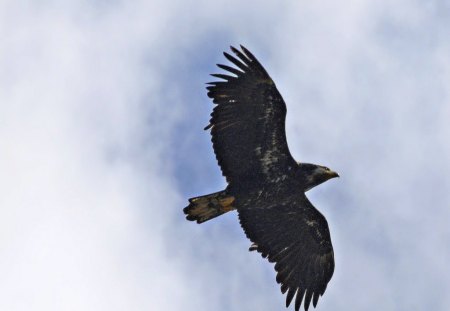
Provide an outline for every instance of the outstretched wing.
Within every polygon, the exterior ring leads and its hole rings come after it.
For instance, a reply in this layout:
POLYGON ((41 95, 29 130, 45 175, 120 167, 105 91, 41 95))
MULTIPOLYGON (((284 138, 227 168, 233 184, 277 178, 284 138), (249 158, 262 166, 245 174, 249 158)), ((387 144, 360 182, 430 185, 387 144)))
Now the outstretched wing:
POLYGON ((290 154, 286 140, 285 129, 286 106, 274 83, 257 59, 245 48, 241 46, 242 52, 231 46, 231 50, 238 57, 236 58, 224 52, 225 57, 238 68, 218 64, 218 66, 233 75, 215 74, 211 75, 226 80, 208 83, 208 95, 216 105, 212 113, 210 123, 205 129, 211 128, 212 141, 215 154, 222 171, 228 182, 243 183, 249 180, 253 181, 257 180, 267 183, 282 177, 281 173, 286 172, 288 164, 293 166, 294 160, 290 154))
POLYGON ((290 304, 295 295, 295 310, 299 310, 301 303, 304 298, 304 307, 307 311, 312 300, 315 308, 320 296, 324 294, 326 287, 334 272, 334 256, 327 222, 323 215, 311 204, 303 193, 302 196, 289 198, 284 201, 265 206, 258 206, 239 210, 240 223, 249 239, 254 243, 249 250, 256 250, 271 262, 275 262, 276 279, 281 285, 282 294, 287 292, 286 307, 290 304))

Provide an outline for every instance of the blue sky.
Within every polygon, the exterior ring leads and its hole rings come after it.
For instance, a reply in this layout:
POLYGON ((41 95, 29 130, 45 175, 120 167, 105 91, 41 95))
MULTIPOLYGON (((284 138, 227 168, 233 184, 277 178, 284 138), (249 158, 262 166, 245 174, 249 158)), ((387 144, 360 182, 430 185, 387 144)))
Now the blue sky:
POLYGON ((336 256, 336 271, 317 310, 447 310, 450 305, 450 247, 450 160, 450 40, 450 6, 448 1, 348 1, 344 4, 329 0, 319 2, 297 1, 263 2, 207 1, 64 1, 0 1, 0 261, 0 310, 284 310, 284 299, 276 283, 272 265, 248 250, 250 244, 239 226, 236 214, 231 213, 200 226, 186 221, 181 211, 189 197, 216 191, 226 187, 213 155, 208 133, 203 131, 212 108, 203 86, 230 45, 244 44, 259 58, 274 79, 288 106, 287 133, 290 150, 299 161, 328 165, 342 176, 308 192, 309 198, 328 219, 336 256))

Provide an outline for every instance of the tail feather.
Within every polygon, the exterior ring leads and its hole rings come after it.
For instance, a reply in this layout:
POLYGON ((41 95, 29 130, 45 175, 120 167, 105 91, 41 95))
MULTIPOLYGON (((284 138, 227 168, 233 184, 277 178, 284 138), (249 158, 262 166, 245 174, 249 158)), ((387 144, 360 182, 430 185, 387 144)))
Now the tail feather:
POLYGON ((189 200, 190 204, 186 207, 183 210, 186 215, 186 219, 191 221, 195 221, 198 223, 202 223, 206 221, 214 218, 234 209, 233 204, 236 199, 232 196, 228 195, 225 190, 218 192, 214 193, 203 196, 191 198, 189 200))

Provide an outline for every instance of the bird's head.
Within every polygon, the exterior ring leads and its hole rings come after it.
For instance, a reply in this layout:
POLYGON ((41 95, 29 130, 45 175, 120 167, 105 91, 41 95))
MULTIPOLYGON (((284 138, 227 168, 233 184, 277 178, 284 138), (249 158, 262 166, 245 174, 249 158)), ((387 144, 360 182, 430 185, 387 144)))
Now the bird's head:
POLYGON ((340 176, 336 172, 331 170, 327 167, 319 165, 312 164, 306 163, 298 163, 302 180, 305 184, 305 192, 316 186, 328 180, 340 176))

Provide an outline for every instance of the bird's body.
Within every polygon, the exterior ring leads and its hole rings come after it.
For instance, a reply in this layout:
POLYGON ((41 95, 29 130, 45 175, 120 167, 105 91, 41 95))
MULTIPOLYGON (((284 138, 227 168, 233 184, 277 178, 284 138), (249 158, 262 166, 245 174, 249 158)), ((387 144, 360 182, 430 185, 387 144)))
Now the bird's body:
POLYGON ((189 199, 190 205, 184 209, 188 219, 202 223, 234 209, 238 211, 240 222, 247 236, 253 243, 250 249, 258 251, 271 262, 275 262, 276 279, 281 285, 282 292, 287 294, 286 303, 287 307, 296 296, 294 309, 298 310, 303 300, 306 311, 312 301, 315 307, 319 297, 323 294, 334 271, 334 256, 327 222, 325 218, 307 199, 305 192, 329 179, 339 175, 323 166, 296 162, 291 155, 287 145, 285 129, 286 106, 274 83, 263 67, 249 51, 241 46, 242 52, 232 47, 236 58, 224 52, 225 57, 238 68, 221 65, 217 66, 235 75, 212 74, 226 81, 213 82, 207 87, 209 96, 216 105, 211 116, 210 124, 204 129, 211 129, 213 146, 216 157, 228 184, 225 190, 204 196, 189 199))

